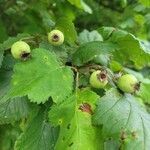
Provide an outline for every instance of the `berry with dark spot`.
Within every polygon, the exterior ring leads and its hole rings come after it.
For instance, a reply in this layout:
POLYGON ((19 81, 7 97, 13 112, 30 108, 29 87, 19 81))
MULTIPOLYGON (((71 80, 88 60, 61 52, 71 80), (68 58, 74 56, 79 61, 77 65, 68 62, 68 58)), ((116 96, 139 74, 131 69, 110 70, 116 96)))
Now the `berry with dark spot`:
POLYGON ((25 60, 29 58, 30 57, 30 53, 31 53, 30 47, 26 42, 22 41, 18 41, 14 43, 11 48, 11 53, 14 58, 17 59, 25 60))
POLYGON ((96 71, 95 71, 91 74, 90 79, 90 83, 92 87, 97 88, 104 88, 108 82, 107 73, 106 71, 98 70, 96 71))
POLYGON ((64 34, 59 30, 53 30, 49 33, 48 34, 48 40, 51 44, 55 46, 59 46, 59 45, 63 44, 64 40, 64 34))
POLYGON ((134 93, 139 90, 140 86, 140 84, 138 80, 137 81, 136 77, 130 74, 126 74, 122 76, 118 79, 118 86, 121 91, 128 93, 134 93))

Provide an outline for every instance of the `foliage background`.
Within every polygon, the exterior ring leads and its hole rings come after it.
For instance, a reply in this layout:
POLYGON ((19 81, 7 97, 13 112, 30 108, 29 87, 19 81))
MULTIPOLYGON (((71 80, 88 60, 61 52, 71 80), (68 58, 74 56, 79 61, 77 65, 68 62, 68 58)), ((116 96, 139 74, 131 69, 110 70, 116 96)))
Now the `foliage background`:
MULTIPOLYGON (((81 43, 86 41, 90 41, 89 31, 93 31, 97 30, 102 35, 101 27, 105 26, 108 27, 112 27, 124 30, 129 32, 136 36, 138 40, 142 41, 147 49, 148 53, 150 53, 150 1, 148 0, 85 0, 20 0, 0 0, 0 61, 0 65, 2 64, 0 72, 0 98, 2 99, 9 87, 9 82, 11 79, 12 72, 11 71, 15 63, 16 63, 10 55, 9 49, 14 42, 20 39, 24 39, 30 44, 32 48, 38 47, 54 49, 42 41, 47 41, 47 32, 54 28, 55 25, 62 30, 68 27, 69 31, 65 33, 67 38, 67 42, 64 52, 64 47, 58 48, 60 51, 55 53, 62 59, 63 63, 68 62, 68 55, 72 55, 78 41, 76 41, 78 34, 78 38, 81 43), (71 53, 67 54, 66 50, 71 50, 71 53), (69 22, 73 21, 74 25, 69 22), (76 31, 73 30, 75 25, 76 31)), ((42 122, 42 118, 47 118, 48 109, 52 104, 51 100, 39 106, 44 110, 37 111, 39 108, 35 104, 28 101, 26 97, 21 98, 15 98, 13 102, 9 101, 3 102, 1 99, 0 106, 0 150, 10 150, 14 149, 14 145, 16 140, 24 130, 26 124, 34 124, 33 127, 29 128, 22 134, 21 142, 18 140, 21 144, 17 144, 16 149, 22 150, 27 149, 38 149, 35 142, 35 148, 33 145, 32 137, 37 138, 43 133, 48 140, 44 139, 46 147, 43 149, 53 149, 55 143, 58 135, 58 129, 56 129, 46 122, 42 122), (30 118, 26 120, 27 115, 30 114, 30 118), (50 137, 47 132, 52 133, 50 137), (47 141, 49 140, 53 141, 50 143, 47 141), (9 116, 9 118, 5 118, 5 116, 9 116), (38 112, 38 118, 36 115, 38 112)), ((135 70, 133 71, 126 68, 126 72, 131 72, 144 81, 142 88, 145 90, 139 94, 139 100, 142 96, 146 105, 144 107, 149 111, 150 96, 149 92, 150 88, 149 81, 150 75, 149 77, 150 70, 149 65, 143 67, 139 62, 138 58, 135 61, 135 67, 132 63, 125 66, 135 70), (144 78, 148 79, 145 82, 144 78)), ((106 150, 108 145, 114 145, 114 150, 117 143, 113 141, 107 143, 106 150)), ((144 66, 145 64, 146 56, 140 58, 144 66)), ((142 55, 143 54, 133 53, 133 58, 139 57, 138 55, 142 55)), ((91 94, 91 96, 96 97, 94 93, 87 92, 85 95, 91 94)), ((100 124, 105 123, 105 119, 102 116, 100 124)), ((126 149, 131 149, 131 147, 123 147, 126 149)), ((139 107, 133 104, 133 107, 137 108, 139 107)), ((93 40, 95 33, 91 37, 93 40)), ((105 58, 104 65, 107 60, 107 58, 105 58)), ((91 131, 93 137, 94 131, 91 131)), ((56 121, 54 118, 51 122, 56 121)), ((85 84, 83 80, 81 84, 85 84)), ((126 111, 122 111, 122 113, 126 113, 126 111)), ((144 117, 143 113, 139 113, 144 117)), ((99 124, 99 120, 95 122, 99 124)), ((40 146, 44 145, 40 142, 40 146)), ((57 146, 57 150, 61 147, 57 146)), ((124 65, 120 60, 121 65, 124 65)), ((57 114, 54 107, 54 112, 57 114)), ((150 139, 149 134, 147 139, 150 139)), ((105 127, 107 131, 109 128, 105 127)), ((61 133, 66 132, 62 130, 61 133)), ((53 64, 57 66, 59 64, 53 64)), ((51 95, 54 97, 57 95, 51 95)), ((107 110, 107 106, 104 105, 107 110)), ((118 114, 119 117, 123 117, 118 114)), ((40 55, 43 56, 42 52, 40 55)), ((100 103, 100 108, 102 107, 100 103)), ((116 55, 117 59, 118 55, 116 55)), ((40 103, 39 99, 38 103, 40 103)))

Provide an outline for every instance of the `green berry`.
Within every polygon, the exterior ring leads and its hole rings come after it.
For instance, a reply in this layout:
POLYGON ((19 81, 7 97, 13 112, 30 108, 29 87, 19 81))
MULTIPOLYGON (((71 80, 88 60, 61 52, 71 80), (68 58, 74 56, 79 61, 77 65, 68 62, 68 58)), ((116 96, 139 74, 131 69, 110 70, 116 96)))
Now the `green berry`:
POLYGON ((11 50, 12 56, 16 59, 20 59, 25 60, 29 57, 31 52, 30 47, 26 42, 22 41, 18 41, 16 42, 12 45, 11 50))
POLYGON ((96 70, 98 71, 95 71, 91 74, 90 79, 90 83, 92 87, 97 88, 104 88, 108 82, 107 75, 106 71, 96 70))
POLYGON ((53 45, 58 46, 62 44, 63 44, 64 40, 64 34, 59 30, 53 30, 49 33, 48 34, 48 41, 53 45))
POLYGON ((133 93, 137 91, 138 89, 139 91, 139 83, 135 76, 134 76, 130 74, 126 74, 122 76, 118 79, 118 85, 119 89, 123 91, 124 92, 129 93, 133 93))

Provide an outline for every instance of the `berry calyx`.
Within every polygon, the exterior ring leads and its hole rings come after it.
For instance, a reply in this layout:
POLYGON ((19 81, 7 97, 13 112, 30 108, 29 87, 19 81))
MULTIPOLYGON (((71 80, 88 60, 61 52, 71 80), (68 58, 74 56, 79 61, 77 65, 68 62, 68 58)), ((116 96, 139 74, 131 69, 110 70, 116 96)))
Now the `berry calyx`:
POLYGON ((98 71, 95 71, 91 74, 90 79, 90 83, 92 87, 97 88, 104 88, 108 82, 107 74, 106 71, 96 70, 98 71))
POLYGON ((140 84, 138 80, 137 81, 136 77, 130 74, 126 74, 122 76, 118 79, 118 86, 121 91, 128 93, 134 93, 139 90, 140 86, 140 84))
POLYGON ((64 34, 59 30, 52 30, 52 31, 48 33, 48 41, 53 45, 58 46, 62 44, 63 44, 64 40, 64 34))
POLYGON ((26 42, 22 41, 18 41, 14 43, 11 48, 11 53, 14 58, 17 59, 25 60, 29 58, 30 57, 30 53, 31 53, 30 47, 26 42))
POLYGON ((79 108, 79 110, 83 111, 81 112, 86 112, 90 114, 94 113, 93 112, 90 104, 86 103, 82 103, 79 108))

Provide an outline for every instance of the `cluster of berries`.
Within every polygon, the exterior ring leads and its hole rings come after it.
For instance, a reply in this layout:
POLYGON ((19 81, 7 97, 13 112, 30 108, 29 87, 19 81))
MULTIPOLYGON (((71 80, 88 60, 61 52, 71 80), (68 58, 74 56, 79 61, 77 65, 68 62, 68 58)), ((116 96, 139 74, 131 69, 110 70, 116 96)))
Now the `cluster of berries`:
MULTIPOLYGON (((121 76, 118 80, 117 84, 120 90, 127 93, 132 93, 136 92, 139 88, 139 83, 135 76, 134 76, 130 74, 126 74, 122 76, 121 76)), ((12 56, 16 59, 26 60, 27 59, 30 57, 31 50, 29 45, 26 42, 22 41, 17 41, 12 45, 11 50, 12 56)), ((97 70, 92 73, 90 77, 90 83, 92 87, 97 88, 103 88, 107 85, 108 81, 107 73, 106 72, 101 70, 97 70)), ((63 44, 64 40, 64 34, 59 30, 52 30, 52 31, 48 33, 48 39, 49 43, 50 43, 55 46, 59 46, 63 44)))
MULTIPOLYGON (((140 84, 140 83, 134 75, 130 74, 125 74, 118 78, 117 83, 118 88, 122 91, 128 93, 134 93, 139 90, 140 84)), ((103 88, 107 85, 108 81, 108 76, 106 72, 104 71, 98 70, 96 71, 95 71, 91 74, 90 79, 90 83, 92 87, 97 88, 103 88)))
MULTIPOLYGON (((29 45, 25 42, 23 41, 18 41, 16 42, 12 45, 11 50, 12 56, 16 59, 26 60, 26 59, 30 57, 31 50, 29 45)), ((48 40, 51 44, 55 46, 59 46, 59 45, 63 44, 64 40, 64 35, 61 31, 57 30, 53 30, 49 33, 48 34, 48 40)))

